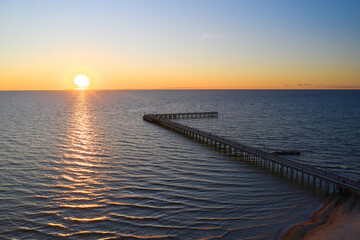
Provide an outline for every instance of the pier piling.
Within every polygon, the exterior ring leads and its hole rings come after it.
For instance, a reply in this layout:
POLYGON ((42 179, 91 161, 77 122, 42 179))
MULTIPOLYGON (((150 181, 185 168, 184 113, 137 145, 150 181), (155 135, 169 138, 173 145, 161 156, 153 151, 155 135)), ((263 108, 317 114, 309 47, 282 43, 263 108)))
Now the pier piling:
POLYGON ((288 177, 290 171, 290 179, 299 179, 301 173, 301 183, 304 184, 304 175, 307 174, 307 183, 311 184, 310 177, 311 176, 314 189, 316 189, 317 181, 319 181, 319 189, 323 185, 327 192, 330 192, 330 185, 334 186, 332 191, 340 194, 348 192, 354 192, 358 194, 360 191, 360 183, 353 179, 346 177, 321 169, 286 158, 241 144, 207 132, 186 126, 170 120, 175 119, 204 118, 217 117, 219 112, 193 112, 191 113, 154 114, 145 114, 143 117, 144 120, 158 125, 183 135, 194 140, 205 144, 231 155, 240 157, 261 166, 266 167, 288 177), (293 174, 295 170, 297 174, 293 174))

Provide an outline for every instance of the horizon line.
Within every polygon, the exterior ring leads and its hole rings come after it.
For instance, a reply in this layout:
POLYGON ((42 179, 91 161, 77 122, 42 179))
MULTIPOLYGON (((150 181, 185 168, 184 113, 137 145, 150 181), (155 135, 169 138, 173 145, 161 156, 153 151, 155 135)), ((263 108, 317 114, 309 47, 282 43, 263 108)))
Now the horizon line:
POLYGON ((295 91, 300 91, 309 90, 307 91, 325 90, 340 91, 347 90, 360 90, 360 86, 355 88, 287 88, 258 88, 260 89, 254 88, 169 88, 147 89, 28 89, 4 90, 0 90, 0 92, 5 92, 26 91, 178 91, 191 91, 198 90, 196 91, 202 90, 204 91, 213 90, 217 91, 222 90, 248 90, 253 91, 257 90, 268 91, 273 90, 284 91, 288 90, 295 91))

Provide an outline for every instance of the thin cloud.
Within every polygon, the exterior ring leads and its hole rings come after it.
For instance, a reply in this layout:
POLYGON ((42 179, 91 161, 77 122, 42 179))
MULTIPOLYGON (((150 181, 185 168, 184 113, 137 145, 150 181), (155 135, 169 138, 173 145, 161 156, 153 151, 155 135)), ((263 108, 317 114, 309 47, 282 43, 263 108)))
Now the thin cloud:
POLYGON ((295 85, 287 84, 282 85, 287 88, 300 88, 317 89, 360 89, 360 85, 345 85, 341 84, 327 85, 314 84, 306 83, 299 83, 295 85))
POLYGON ((224 37, 224 34, 222 33, 205 33, 201 35, 201 38, 204 39, 219 39, 224 37))
POLYGON ((304 87, 309 87, 313 86, 309 83, 300 83, 296 85, 299 85, 297 86, 304 87))
POLYGON ((325 88, 340 89, 360 89, 360 85, 356 86, 357 85, 348 85, 339 84, 335 85, 318 85, 325 88))

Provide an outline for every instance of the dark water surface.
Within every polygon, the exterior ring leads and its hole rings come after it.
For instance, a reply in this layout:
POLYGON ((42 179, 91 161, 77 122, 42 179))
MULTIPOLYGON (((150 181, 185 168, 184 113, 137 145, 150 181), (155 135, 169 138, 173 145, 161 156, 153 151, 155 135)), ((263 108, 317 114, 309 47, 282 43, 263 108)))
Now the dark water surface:
POLYGON ((145 113, 157 113, 193 111, 219 111, 219 118, 182 120, 181 123, 269 151, 281 149, 296 149, 303 153, 295 159, 354 178, 359 178, 360 164, 360 91, 45 91, 41 92, 0 92, 0 238, 11 239, 128 239, 136 238, 191 239, 273 239, 278 237, 284 229, 296 222, 307 220, 312 212, 324 202, 324 194, 314 192, 311 187, 292 182, 234 157, 228 156, 170 131, 143 121, 141 116, 145 113))

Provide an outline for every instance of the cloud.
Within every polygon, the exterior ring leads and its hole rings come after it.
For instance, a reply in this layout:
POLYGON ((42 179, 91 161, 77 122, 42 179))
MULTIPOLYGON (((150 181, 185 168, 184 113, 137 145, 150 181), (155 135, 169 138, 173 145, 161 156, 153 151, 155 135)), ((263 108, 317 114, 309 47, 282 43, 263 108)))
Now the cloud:
POLYGON ((224 34, 222 33, 205 33, 201 35, 201 38, 204 39, 219 39, 224 37, 224 34))
POLYGON ((316 84, 304 83, 297 83, 296 85, 288 84, 281 85, 287 88, 300 88, 317 89, 360 89, 360 85, 345 85, 341 84, 327 85, 316 84))
POLYGON ((338 84, 334 85, 318 85, 324 88, 337 89, 360 89, 360 85, 349 85, 338 84))

